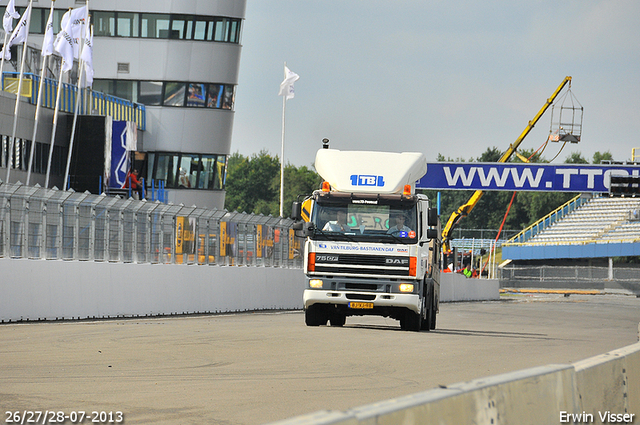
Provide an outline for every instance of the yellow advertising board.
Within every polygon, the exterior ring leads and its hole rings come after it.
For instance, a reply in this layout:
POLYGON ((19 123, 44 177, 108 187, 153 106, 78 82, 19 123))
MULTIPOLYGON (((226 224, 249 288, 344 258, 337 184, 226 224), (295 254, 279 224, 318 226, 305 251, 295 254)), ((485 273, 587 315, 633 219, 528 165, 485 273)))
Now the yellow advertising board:
POLYGON ((262 224, 261 226, 260 224, 256 226, 256 257, 258 258, 262 258, 263 254, 262 255, 263 249, 262 251, 263 246, 262 229, 262 224))
POLYGON ((224 258, 227 254, 226 253, 227 242, 228 244, 227 235, 227 223, 225 222, 220 222, 220 256, 224 258))
POLYGON ((290 260, 294 259, 295 254, 296 250, 296 244, 297 242, 295 238, 295 232, 293 229, 289 229, 288 242, 289 240, 289 258, 290 260))

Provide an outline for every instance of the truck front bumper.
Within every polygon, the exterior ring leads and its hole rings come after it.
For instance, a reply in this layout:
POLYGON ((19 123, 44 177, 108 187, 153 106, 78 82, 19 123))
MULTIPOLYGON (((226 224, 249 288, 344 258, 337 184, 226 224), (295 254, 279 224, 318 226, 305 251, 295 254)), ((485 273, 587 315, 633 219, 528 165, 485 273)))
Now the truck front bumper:
POLYGON ((303 296, 303 301, 305 309, 314 304, 328 304, 344 306, 348 308, 351 302, 363 303, 373 303, 374 308, 406 308, 416 313, 420 313, 420 298, 417 294, 411 293, 405 294, 373 292, 362 292, 342 291, 318 289, 305 289, 303 296))

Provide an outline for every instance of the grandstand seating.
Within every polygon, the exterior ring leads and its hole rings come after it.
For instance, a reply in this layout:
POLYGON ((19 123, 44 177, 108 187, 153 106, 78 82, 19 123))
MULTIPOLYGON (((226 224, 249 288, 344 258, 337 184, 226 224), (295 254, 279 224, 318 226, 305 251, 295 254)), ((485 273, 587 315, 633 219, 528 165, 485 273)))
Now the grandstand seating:
POLYGON ((528 244, 582 244, 590 242, 600 243, 617 242, 640 242, 640 222, 638 218, 640 210, 640 198, 614 198, 598 197, 592 199, 543 230, 525 243, 528 244))

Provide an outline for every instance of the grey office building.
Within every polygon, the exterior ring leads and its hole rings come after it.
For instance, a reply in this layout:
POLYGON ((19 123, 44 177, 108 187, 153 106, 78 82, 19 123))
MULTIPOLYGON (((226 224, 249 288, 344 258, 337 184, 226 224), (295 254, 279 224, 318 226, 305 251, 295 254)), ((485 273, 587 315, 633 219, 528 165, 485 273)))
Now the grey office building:
MULTIPOLYGON (((134 166, 140 170, 149 190, 152 180, 155 185, 164 187, 168 202, 212 208, 224 208, 226 165, 230 150, 246 0, 90 0, 89 9, 94 30, 93 51, 94 81, 93 90, 116 96, 144 106, 146 113, 144 128, 138 127, 134 166)), ((0 97, 0 132, 2 136, 2 161, 0 165, 0 179, 4 179, 8 163, 12 166, 10 182, 25 181, 27 148, 34 146, 37 158, 29 184, 44 183, 43 160, 50 143, 52 110, 46 110, 40 117, 41 125, 36 142, 31 141, 35 107, 25 100, 21 107, 17 138, 23 144, 17 143, 10 161, 8 137, 12 123, 15 95, 2 93, 0 97)), ((56 136, 56 146, 51 181, 63 188, 61 166, 68 151, 69 114, 65 114, 56 136)), ((28 46, 35 52, 40 48, 51 2, 34 1, 28 46)), ((86 2, 75 0, 56 0, 53 29, 58 33, 61 15, 70 8, 83 7, 86 2)), ((29 73, 39 74, 42 64, 36 53, 28 52, 27 59, 29 73)), ((58 78, 60 59, 49 64, 46 76, 52 79, 58 78)), ((92 121, 84 119, 76 141, 82 147, 82 139, 92 121)), ((19 63, 15 60, 5 65, 4 72, 16 71, 19 63)), ((16 6, 21 13, 28 4, 26 0, 16 0, 16 6)), ((109 114, 95 109, 85 115, 109 114)), ((77 75, 75 68, 70 77, 72 84, 77 75)), ((73 189, 74 183, 72 166, 70 182, 73 189)))

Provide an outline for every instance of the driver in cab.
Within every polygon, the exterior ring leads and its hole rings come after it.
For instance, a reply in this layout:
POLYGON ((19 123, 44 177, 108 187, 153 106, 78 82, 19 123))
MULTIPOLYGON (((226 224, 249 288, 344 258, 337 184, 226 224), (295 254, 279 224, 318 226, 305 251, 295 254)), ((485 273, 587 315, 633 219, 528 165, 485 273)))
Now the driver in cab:
POLYGON ((347 232, 351 230, 347 223, 347 215, 346 211, 342 210, 338 210, 336 214, 336 221, 328 221, 325 225, 322 230, 324 231, 337 232, 347 232))
POLYGON ((388 229, 387 234, 398 234, 401 232, 411 232, 411 229, 405 225, 405 220, 406 218, 404 214, 400 213, 396 213, 391 216, 390 221, 390 225, 391 223, 395 224, 388 229))

